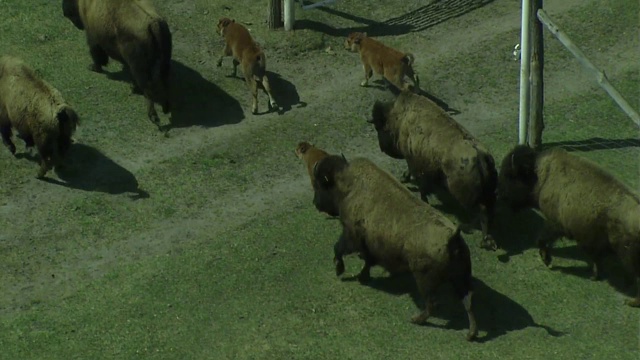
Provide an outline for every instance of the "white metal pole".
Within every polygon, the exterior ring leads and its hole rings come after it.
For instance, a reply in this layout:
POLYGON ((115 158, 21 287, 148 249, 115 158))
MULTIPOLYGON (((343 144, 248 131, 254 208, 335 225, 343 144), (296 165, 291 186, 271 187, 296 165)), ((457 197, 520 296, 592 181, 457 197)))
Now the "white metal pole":
POLYGON ((519 144, 525 144, 527 139, 527 122, 530 110, 530 68, 531 54, 530 41, 530 18, 531 14, 530 0, 522 0, 522 7, 521 32, 521 52, 520 91, 519 114, 519 144))
POLYGON ((284 0, 285 5, 284 12, 284 26, 286 31, 288 31, 292 30, 295 22, 295 15, 294 0, 284 0))

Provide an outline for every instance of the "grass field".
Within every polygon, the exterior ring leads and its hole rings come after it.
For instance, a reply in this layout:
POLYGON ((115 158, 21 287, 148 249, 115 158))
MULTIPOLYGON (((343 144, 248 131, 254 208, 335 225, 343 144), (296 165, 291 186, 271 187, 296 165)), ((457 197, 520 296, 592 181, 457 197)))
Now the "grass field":
MULTIPOLYGON (((365 122, 374 100, 393 97, 385 87, 360 88, 362 72, 358 56, 341 48, 348 31, 365 31, 390 45, 414 53, 423 89, 460 112, 455 118, 486 144, 499 162, 517 139, 519 63, 511 59, 513 46, 519 42, 520 2, 507 0, 373 1, 338 0, 333 7, 298 12, 297 30, 290 33, 266 30, 266 1, 179 0, 154 0, 158 9, 170 22, 174 45, 174 110, 172 117, 160 115, 169 135, 165 138, 147 118, 143 98, 131 93, 117 63, 110 63, 107 75, 87 71, 90 58, 83 34, 63 17, 59 0, 0 0, 0 50, 23 58, 72 102, 82 119, 66 174, 50 173, 48 182, 34 179, 38 168, 17 141, 19 158, 0 148, 0 359, 425 359, 540 359, 638 359, 640 355, 640 312, 622 304, 635 290, 614 258, 607 264, 604 282, 590 281, 584 255, 568 240, 558 241, 553 271, 543 266, 533 242, 543 220, 532 210, 514 215, 500 211, 496 237, 501 248, 496 253, 480 249, 480 232, 464 236, 471 249, 476 288, 475 309, 480 331, 478 343, 465 342, 467 319, 462 306, 444 286, 439 293, 440 305, 426 327, 408 322, 418 311, 411 279, 390 280, 377 268, 369 286, 337 279, 331 259, 340 224, 315 211, 306 170, 292 151, 302 139, 349 158, 365 156, 399 176, 405 165, 380 153, 373 127, 365 122), (243 81, 230 78, 231 60, 214 66, 223 44, 213 29, 222 15, 244 22, 265 49, 269 73, 282 113, 251 115, 250 97, 243 81)), ((564 147, 601 164, 634 189, 640 188, 639 130, 585 72, 570 54, 545 30, 545 144, 564 147)), ((547 11, 598 67, 603 68, 613 85, 638 109, 640 96, 638 2, 627 0, 566 0, 547 3, 547 11)), ((347 259, 347 275, 358 272, 362 261, 353 256, 347 259)), ((267 110, 267 98, 260 93, 260 110, 267 110)))

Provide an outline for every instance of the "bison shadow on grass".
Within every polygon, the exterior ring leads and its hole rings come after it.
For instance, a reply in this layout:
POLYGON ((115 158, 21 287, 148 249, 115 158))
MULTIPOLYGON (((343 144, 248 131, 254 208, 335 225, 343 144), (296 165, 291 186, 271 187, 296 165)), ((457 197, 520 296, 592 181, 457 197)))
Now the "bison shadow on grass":
POLYGON ((73 189, 88 191, 102 192, 114 195, 128 193, 130 198, 136 200, 150 197, 148 193, 140 188, 137 180, 133 174, 123 167, 114 162, 98 150, 87 145, 75 143, 71 148, 64 167, 53 170, 60 180, 49 177, 42 179, 43 181, 73 189))
MULTIPOLYGON (((523 330, 529 327, 542 328, 551 336, 556 337, 564 335, 565 333, 537 323, 524 307, 505 295, 491 288, 479 279, 474 277, 473 282, 474 289, 473 302, 473 310, 477 320, 478 329, 486 334, 477 338, 476 342, 483 343, 497 338, 506 334, 511 331, 523 330)), ((432 320, 422 326, 440 328, 450 330, 466 330, 468 326, 466 315, 451 291, 449 283, 444 283, 436 292, 434 297, 437 304, 431 318, 448 320, 445 325, 434 324, 432 320)), ((409 273, 385 277, 372 277, 366 285, 374 289, 386 292, 393 295, 401 295, 410 294, 415 305, 422 307, 423 303, 418 293, 413 276, 409 273)), ((343 278, 343 281, 356 281, 355 277, 343 278)))
MULTIPOLYGON (((173 128, 179 128, 195 126, 208 127, 213 127, 231 124, 237 124, 245 118, 240 102, 212 82, 206 79, 197 71, 177 61, 172 60, 170 86, 172 110, 170 117, 170 123, 161 126, 163 131, 168 131, 173 128)), ((132 79, 128 70, 124 68, 118 72, 106 73, 109 79, 131 83, 132 79)))
MULTIPOLYGON (((307 106, 306 102, 301 101, 295 85, 277 73, 267 70, 265 75, 268 77, 273 96, 278 106, 278 114, 281 115, 289 111, 295 106, 298 108, 302 108, 307 106)), ((259 84, 258 97, 258 101, 261 105, 266 101, 265 98, 266 96, 259 84)), ((240 71, 235 78, 241 81, 246 88, 245 81, 240 71)), ((263 114, 273 112, 268 110, 261 113, 263 114)), ((228 77, 232 77, 230 74, 228 77)), ((259 108, 263 108, 262 105, 259 108)))

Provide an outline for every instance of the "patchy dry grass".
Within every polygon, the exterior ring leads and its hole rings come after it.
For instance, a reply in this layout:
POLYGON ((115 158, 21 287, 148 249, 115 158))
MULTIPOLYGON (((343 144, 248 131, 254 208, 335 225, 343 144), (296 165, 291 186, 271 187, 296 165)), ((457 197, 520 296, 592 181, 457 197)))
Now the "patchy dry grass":
MULTIPOLYGON (((409 278, 391 282, 376 268, 371 286, 337 280, 332 265, 332 246, 339 233, 339 223, 316 212, 311 205, 312 196, 304 168, 293 152, 296 143, 304 139, 345 157, 366 156, 399 175, 405 165, 380 153, 372 127, 365 122, 374 99, 391 97, 388 91, 358 86, 362 73, 357 55, 342 50, 343 35, 352 30, 366 31, 393 46, 414 52, 424 89, 461 112, 456 118, 488 145, 498 162, 517 139, 518 64, 509 57, 519 38, 519 3, 497 0, 453 18, 451 8, 469 6, 470 1, 399 1, 382 6, 369 2, 341 0, 334 7, 299 13, 296 32, 267 31, 264 6, 251 1, 155 1, 172 26, 179 81, 176 92, 185 105, 176 113, 167 139, 147 120, 142 97, 131 95, 116 63, 109 66, 116 80, 85 70, 90 60, 83 35, 62 17, 59 2, 0 0, 0 48, 26 59, 76 106, 83 120, 68 172, 57 177, 64 185, 34 180, 37 164, 0 151, 0 349, 1 359, 137 358, 202 359, 465 358, 637 359, 640 318, 638 311, 621 305, 633 288, 625 284, 625 273, 613 259, 607 265, 608 281, 590 282, 583 254, 569 241, 558 242, 552 272, 543 266, 533 245, 542 220, 533 211, 511 215, 501 208, 498 235, 502 249, 495 253, 479 249, 480 233, 468 234, 477 286, 475 304, 480 330, 479 344, 463 341, 467 322, 462 305, 443 287, 439 295, 440 304, 430 326, 418 327, 408 321, 417 311, 414 286, 409 278), (244 22, 267 51, 268 67, 286 112, 252 117, 248 91, 241 80, 228 78, 232 63, 214 67, 222 43, 213 28, 221 15, 244 22), (420 18, 407 13, 422 9, 430 10, 420 18)), ((561 145, 593 159, 631 186, 639 187, 638 130, 610 98, 589 79, 570 54, 546 33, 546 128, 543 140, 550 146, 561 145)), ((570 1, 548 5, 548 11, 635 107, 640 94, 637 55, 637 1, 570 1)), ((347 273, 357 273, 362 261, 355 257, 347 259, 347 273)))

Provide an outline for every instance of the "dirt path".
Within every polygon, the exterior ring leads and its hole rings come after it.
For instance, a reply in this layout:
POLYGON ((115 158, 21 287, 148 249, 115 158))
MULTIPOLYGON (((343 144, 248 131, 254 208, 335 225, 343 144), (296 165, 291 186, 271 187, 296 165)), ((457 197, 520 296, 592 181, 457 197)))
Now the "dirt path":
MULTIPOLYGON (((342 151, 350 156, 365 155, 390 170, 401 166, 379 152, 371 129, 352 135, 341 133, 341 124, 336 120, 343 114, 349 114, 347 121, 362 122, 369 112, 373 99, 389 96, 380 90, 359 88, 361 69, 356 55, 340 51, 334 56, 319 53, 301 58, 295 65, 270 60, 270 69, 295 84, 299 98, 309 106, 293 109, 283 116, 275 114, 252 116, 248 110, 249 98, 243 83, 238 81, 236 88, 226 88, 243 106, 245 118, 238 124, 210 128, 190 127, 172 130, 168 140, 155 133, 150 125, 145 133, 127 135, 134 139, 148 138, 140 142, 120 143, 101 149, 112 161, 135 175, 156 169, 160 174, 170 163, 208 147, 238 153, 238 158, 253 160, 250 148, 255 140, 247 137, 269 132, 274 123, 305 123, 309 130, 278 141, 286 142, 290 152, 285 156, 268 148, 261 156, 284 160, 283 172, 257 166, 245 189, 231 188, 224 192, 200 194, 205 205, 195 210, 198 215, 187 218, 178 213, 167 219, 151 220, 132 233, 109 233, 110 239, 103 244, 82 234, 77 224, 64 223, 65 212, 94 193, 55 186, 29 178, 10 185, 12 190, 6 199, 0 201, 0 216, 10 218, 10 224, 0 236, 3 251, 10 251, 20 258, 5 266, 1 284, 4 294, 0 299, 0 312, 5 313, 26 307, 36 298, 66 296, 73 293, 82 280, 100 276, 113 267, 145 257, 157 256, 179 246, 181 241, 202 242, 214 241, 219 234, 241 225, 266 212, 275 213, 297 206, 310 206, 310 188, 302 166, 293 156, 293 148, 299 140, 336 139, 319 145, 342 151), (71 237, 71 241, 54 241, 48 238, 56 234, 71 237), (78 249, 73 247, 84 240, 92 244, 78 249), (311 137, 316 123, 323 132, 311 137), (63 221, 56 223, 56 216, 61 216, 63 221)), ((515 122, 517 118, 517 63, 509 59, 511 49, 519 37, 497 49, 495 58, 504 58, 507 75, 490 92, 456 86, 457 67, 449 62, 477 52, 486 41, 519 33, 519 2, 497 1, 485 7, 422 32, 408 35, 414 39, 412 50, 419 60, 422 80, 428 90, 462 112, 456 118, 481 138, 492 130, 515 122)), ((588 90, 589 80, 579 77, 581 70, 575 63, 548 68, 547 104, 588 90)), ((609 76, 637 65, 635 49, 622 42, 612 47, 611 52, 592 57, 594 62, 602 64, 613 51, 620 60, 609 76)), ((229 64, 223 69, 216 68, 211 58, 190 65, 214 82, 230 70, 229 64)), ((126 208, 151 213, 160 211, 162 205, 156 192, 126 208)), ((554 16, 581 7, 586 2, 573 0, 549 4, 548 12, 554 16)), ((183 62, 193 59, 190 46, 176 46, 176 58, 183 62)), ((185 174, 166 173, 167 181, 180 176, 197 176, 192 171, 185 174)), ((130 201, 126 194, 110 195, 116 201, 130 201)), ((80 132, 80 142, 93 140, 96 136, 87 131, 85 139, 80 132)), ((333 48, 338 48, 343 39, 329 39, 333 48)), ((265 97, 260 97, 261 106, 266 107, 265 97)), ((202 39, 194 39, 194 44, 203 45, 202 39)), ((107 221, 106 226, 117 225, 107 221)))

